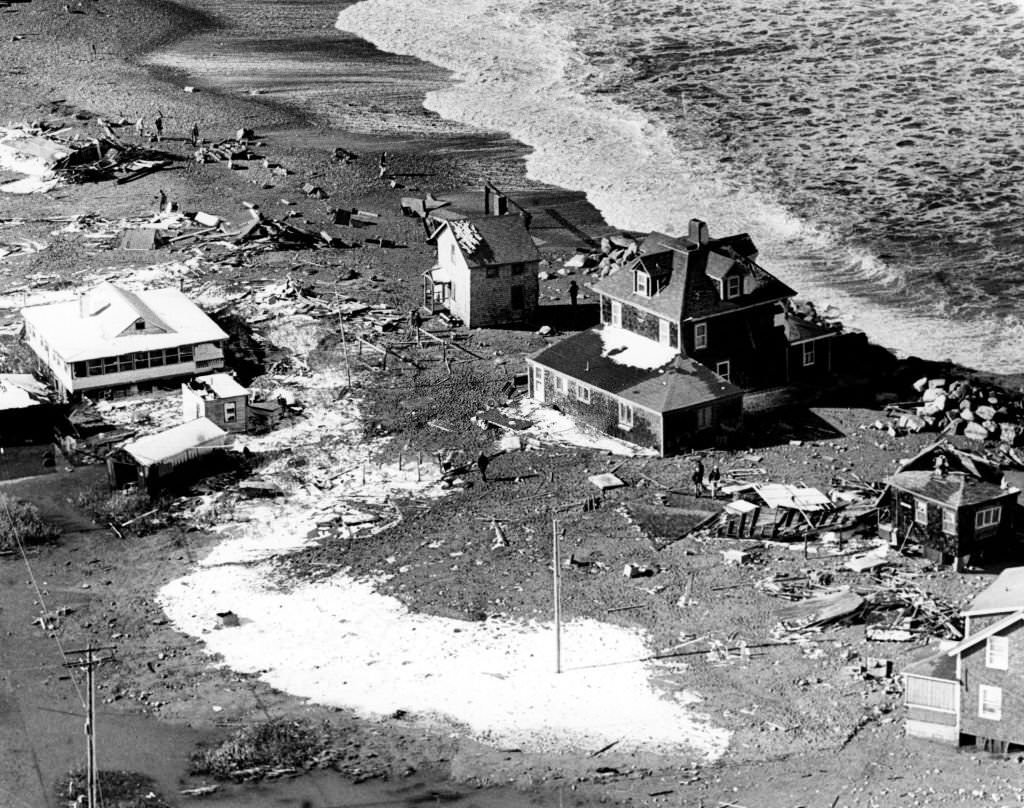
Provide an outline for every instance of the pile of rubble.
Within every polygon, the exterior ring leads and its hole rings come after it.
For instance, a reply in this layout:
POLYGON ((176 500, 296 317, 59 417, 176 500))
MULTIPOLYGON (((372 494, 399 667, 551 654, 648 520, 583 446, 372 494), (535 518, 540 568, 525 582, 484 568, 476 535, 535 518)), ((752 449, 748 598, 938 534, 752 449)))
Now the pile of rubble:
POLYGON ((935 637, 959 641, 963 636, 962 620, 955 606, 929 594, 914 581, 915 574, 895 567, 885 554, 885 548, 880 548, 847 561, 840 570, 809 569, 800 574, 783 575, 773 574, 754 583, 757 588, 771 595, 793 601, 777 612, 778 622, 772 636, 777 640, 793 641, 832 625, 864 624, 866 639, 879 642, 908 642, 935 637), (839 585, 835 583, 837 576, 851 572, 871 575, 870 580, 839 585))
POLYGON ((82 183, 114 179, 121 185, 169 166, 172 160, 162 151, 126 143, 111 128, 124 122, 112 125, 99 118, 98 122, 104 134, 100 137, 93 137, 67 127, 44 122, 24 123, 0 130, 0 166, 29 175, 30 182, 19 181, 5 185, 4 189, 15 193, 33 190, 49 190, 59 182, 82 183))
POLYGON ((959 378, 951 382, 944 378, 921 377, 913 385, 920 398, 914 401, 890 405, 886 409, 888 421, 877 420, 872 426, 894 435, 906 432, 938 431, 948 435, 961 435, 979 442, 999 442, 1014 462, 1024 467, 1024 454, 1015 448, 1024 443, 1024 396, 1013 395, 1004 390, 959 378))

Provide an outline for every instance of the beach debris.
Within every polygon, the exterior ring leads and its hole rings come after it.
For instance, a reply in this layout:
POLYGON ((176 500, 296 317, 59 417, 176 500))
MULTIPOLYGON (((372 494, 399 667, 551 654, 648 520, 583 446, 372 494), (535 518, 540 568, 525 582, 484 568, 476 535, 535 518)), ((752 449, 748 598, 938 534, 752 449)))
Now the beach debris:
POLYGON ((595 486, 603 492, 608 490, 625 486, 624 482, 614 474, 606 472, 588 477, 589 482, 595 486))

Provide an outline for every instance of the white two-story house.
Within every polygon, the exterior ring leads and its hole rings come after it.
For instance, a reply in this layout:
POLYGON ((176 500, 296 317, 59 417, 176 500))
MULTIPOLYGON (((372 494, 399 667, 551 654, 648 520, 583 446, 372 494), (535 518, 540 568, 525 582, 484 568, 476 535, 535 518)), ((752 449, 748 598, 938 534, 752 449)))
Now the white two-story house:
POLYGON ((61 398, 68 399, 84 393, 94 396, 133 394, 157 384, 215 371, 224 367, 223 345, 228 335, 178 289, 170 288, 131 292, 106 281, 71 301, 22 308, 25 340, 37 356, 42 370, 52 379, 61 398))

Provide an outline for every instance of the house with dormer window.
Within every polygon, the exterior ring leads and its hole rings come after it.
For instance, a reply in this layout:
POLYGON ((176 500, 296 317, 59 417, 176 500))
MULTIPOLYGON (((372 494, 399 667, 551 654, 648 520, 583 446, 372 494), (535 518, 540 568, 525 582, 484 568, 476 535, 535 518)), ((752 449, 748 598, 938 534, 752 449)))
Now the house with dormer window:
POLYGON ((224 368, 223 346, 228 336, 204 312, 175 287, 133 292, 105 282, 72 300, 22 309, 25 341, 37 356, 40 368, 53 382, 63 400, 85 393, 95 396, 134 394, 158 384, 224 368))
POLYGON ((903 668, 906 714, 905 723, 907 735, 952 743, 974 743, 992 751, 1005 752, 1010 745, 1024 746, 1024 585, 1024 567, 1012 567, 1005 570, 963 610, 964 636, 962 640, 940 650, 922 651, 921 658, 903 668))
POLYGON ((670 455, 710 440, 738 424, 742 410, 742 392, 793 383, 828 371, 831 359, 830 342, 838 331, 796 318, 788 304, 795 292, 756 263, 757 249, 747 233, 713 240, 704 221, 693 219, 684 238, 651 232, 617 268, 591 286, 599 300, 600 326, 548 348, 530 359, 532 396, 563 406, 551 397, 570 384, 589 384, 610 401, 601 412, 573 406, 575 414, 614 434, 623 433, 621 418, 612 422, 610 413, 620 405, 638 407, 646 413, 644 430, 632 428, 627 438, 670 455), (641 403, 626 395, 639 389, 667 392, 641 403), (624 369, 626 355, 633 357, 632 371, 624 369), (642 367, 646 375, 642 385, 636 372, 642 367))

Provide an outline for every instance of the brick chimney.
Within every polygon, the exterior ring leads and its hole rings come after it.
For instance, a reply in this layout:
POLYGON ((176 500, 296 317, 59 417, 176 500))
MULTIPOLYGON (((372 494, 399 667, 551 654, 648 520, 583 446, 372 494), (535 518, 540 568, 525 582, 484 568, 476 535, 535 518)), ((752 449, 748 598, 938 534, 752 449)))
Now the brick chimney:
POLYGON ((702 246, 706 245, 709 241, 709 234, 707 225, 704 221, 697 219, 691 219, 689 223, 688 239, 693 243, 702 246))

